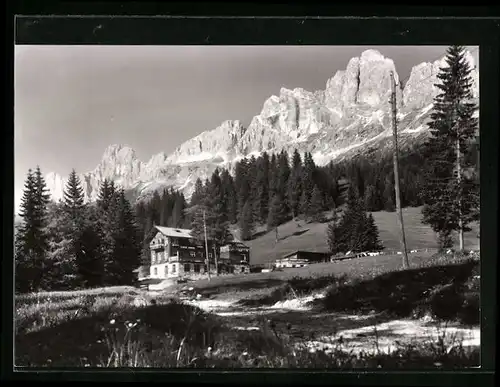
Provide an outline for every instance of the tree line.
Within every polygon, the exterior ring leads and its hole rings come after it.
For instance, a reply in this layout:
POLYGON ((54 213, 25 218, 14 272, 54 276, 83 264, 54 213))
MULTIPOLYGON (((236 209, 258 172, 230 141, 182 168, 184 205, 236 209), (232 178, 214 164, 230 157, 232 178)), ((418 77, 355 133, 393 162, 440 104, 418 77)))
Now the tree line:
POLYGON ((31 292, 43 290, 64 290, 102 286, 131 285, 135 277, 134 271, 139 265, 141 237, 132 206, 126 198, 124 189, 116 189, 112 181, 106 180, 101 184, 97 201, 93 203, 85 203, 81 181, 73 169, 64 190, 63 200, 52 202, 39 166, 35 171, 29 170, 26 178, 19 214, 23 221, 16 227, 15 238, 15 284, 17 292, 31 292))

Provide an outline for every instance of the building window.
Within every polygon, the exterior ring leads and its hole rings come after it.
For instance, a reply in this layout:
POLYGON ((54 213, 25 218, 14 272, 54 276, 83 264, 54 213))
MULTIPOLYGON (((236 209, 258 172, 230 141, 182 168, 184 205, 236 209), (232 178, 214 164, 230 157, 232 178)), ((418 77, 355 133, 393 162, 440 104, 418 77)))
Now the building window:
POLYGON ((209 253, 208 256, 210 258, 212 258, 212 253, 209 253))
POLYGON ((200 271, 200 264, 194 264, 194 271, 195 273, 199 273, 200 271))
POLYGON ((184 264, 184 272, 190 272, 191 268, 191 265, 189 264, 184 264))
POLYGON ((196 252, 192 251, 190 253, 191 258, 192 257, 196 257, 196 252))
POLYGON ((154 275, 157 276, 158 274, 158 269, 156 268, 154 268, 154 275))
POLYGON ((172 274, 176 273, 176 264, 173 264, 172 267, 172 274))

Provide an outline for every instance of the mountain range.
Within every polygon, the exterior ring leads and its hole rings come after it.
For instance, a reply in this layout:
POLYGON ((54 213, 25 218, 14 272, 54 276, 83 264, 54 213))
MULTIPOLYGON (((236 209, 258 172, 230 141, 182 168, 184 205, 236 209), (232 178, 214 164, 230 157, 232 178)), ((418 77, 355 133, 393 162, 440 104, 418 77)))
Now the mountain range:
MULTIPOLYGON (((400 82, 394 61, 375 50, 367 50, 349 61, 345 70, 338 71, 326 83, 325 89, 311 92, 300 88, 279 90, 279 94, 270 96, 264 103, 261 110, 246 127, 238 120, 227 120, 215 129, 201 133, 178 146, 171 154, 161 153, 154 155, 146 162, 139 160, 134 150, 127 145, 117 144, 108 147, 94 170, 80 175, 86 199, 91 201, 96 199, 100 184, 105 178, 112 179, 116 184, 125 188, 133 198, 139 200, 148 198, 153 192, 169 187, 181 190, 189 199, 197 177, 205 179, 219 166, 232 171, 236 161, 246 157, 257 156, 265 151, 269 153, 298 149, 302 153, 311 152, 315 161, 319 165, 373 151, 383 152, 390 146, 392 138, 390 94, 391 90, 391 71, 399 84, 396 90, 398 113, 398 136, 403 147, 422 140, 428 132, 427 125, 433 105, 433 100, 439 89, 434 85, 439 82, 437 77, 440 67, 446 66, 444 58, 431 62, 421 63, 413 67, 405 83, 400 82)), ((52 171, 45 176, 48 187, 54 200, 62 199, 66 178, 52 171)), ((472 67, 473 89, 474 99, 479 99, 479 74, 471 54, 467 52, 466 59, 472 67)))

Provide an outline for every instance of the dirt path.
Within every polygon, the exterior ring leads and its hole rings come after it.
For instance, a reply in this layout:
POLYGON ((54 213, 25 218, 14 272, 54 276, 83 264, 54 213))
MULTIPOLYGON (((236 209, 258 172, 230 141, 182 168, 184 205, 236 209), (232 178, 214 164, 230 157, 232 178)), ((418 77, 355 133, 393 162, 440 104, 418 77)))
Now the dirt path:
POLYGON ((279 302, 271 306, 263 307, 243 307, 238 305, 238 300, 224 300, 210 299, 187 301, 187 303, 226 318, 228 322, 234 329, 257 330, 261 329, 263 321, 272 322, 276 330, 286 332, 296 338, 298 342, 309 347, 311 351, 322 349, 328 352, 341 344, 350 351, 359 352, 391 352, 399 345, 422 343, 428 341, 437 342, 439 337, 443 337, 444 347, 447 351, 462 342, 463 347, 480 346, 480 327, 467 327, 434 322, 430 319, 406 319, 390 320, 374 313, 360 316, 338 313, 324 313, 312 307, 311 302, 315 299, 323 297, 322 293, 312 296, 279 302))

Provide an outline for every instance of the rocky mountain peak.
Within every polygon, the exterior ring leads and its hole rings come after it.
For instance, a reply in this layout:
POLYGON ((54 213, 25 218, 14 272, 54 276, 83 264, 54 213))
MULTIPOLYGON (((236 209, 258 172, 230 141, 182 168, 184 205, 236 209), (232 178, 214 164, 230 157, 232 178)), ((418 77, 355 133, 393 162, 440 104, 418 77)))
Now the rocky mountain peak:
MULTIPOLYGON (((391 91, 391 71, 398 84, 399 78, 394 62, 376 50, 370 49, 349 60, 345 69, 336 71, 333 77, 327 80, 325 89, 311 92, 299 87, 292 89, 282 87, 276 95, 272 95, 264 101, 260 113, 254 116, 247 128, 238 120, 226 120, 214 129, 205 131, 181 144, 170 155, 163 152, 155 155, 146 163, 141 162, 132 148, 123 144, 116 144, 106 148, 101 161, 94 171, 81 175, 86 197, 90 200, 96 199, 100 184, 104 178, 110 178, 123 187, 135 190, 138 197, 146 197, 150 193, 170 186, 182 190, 189 197, 197 177, 205 179, 219 166, 231 169, 236 160, 265 152, 294 151, 311 152, 316 162, 321 165, 338 158, 367 149, 384 148, 384 142, 391 134, 391 116, 389 98, 391 91)), ((435 86, 440 68, 446 65, 444 58, 433 62, 424 62, 413 67, 405 84, 395 90, 399 108, 400 132, 402 143, 414 141, 424 135, 433 100, 439 89, 435 86)), ((55 198, 61 197, 65 182, 58 174, 48 174, 46 181, 55 198)), ((472 75, 474 95, 478 96, 479 75, 476 68, 472 75)), ((472 68, 476 67, 472 56, 469 52, 466 57, 472 68)))

